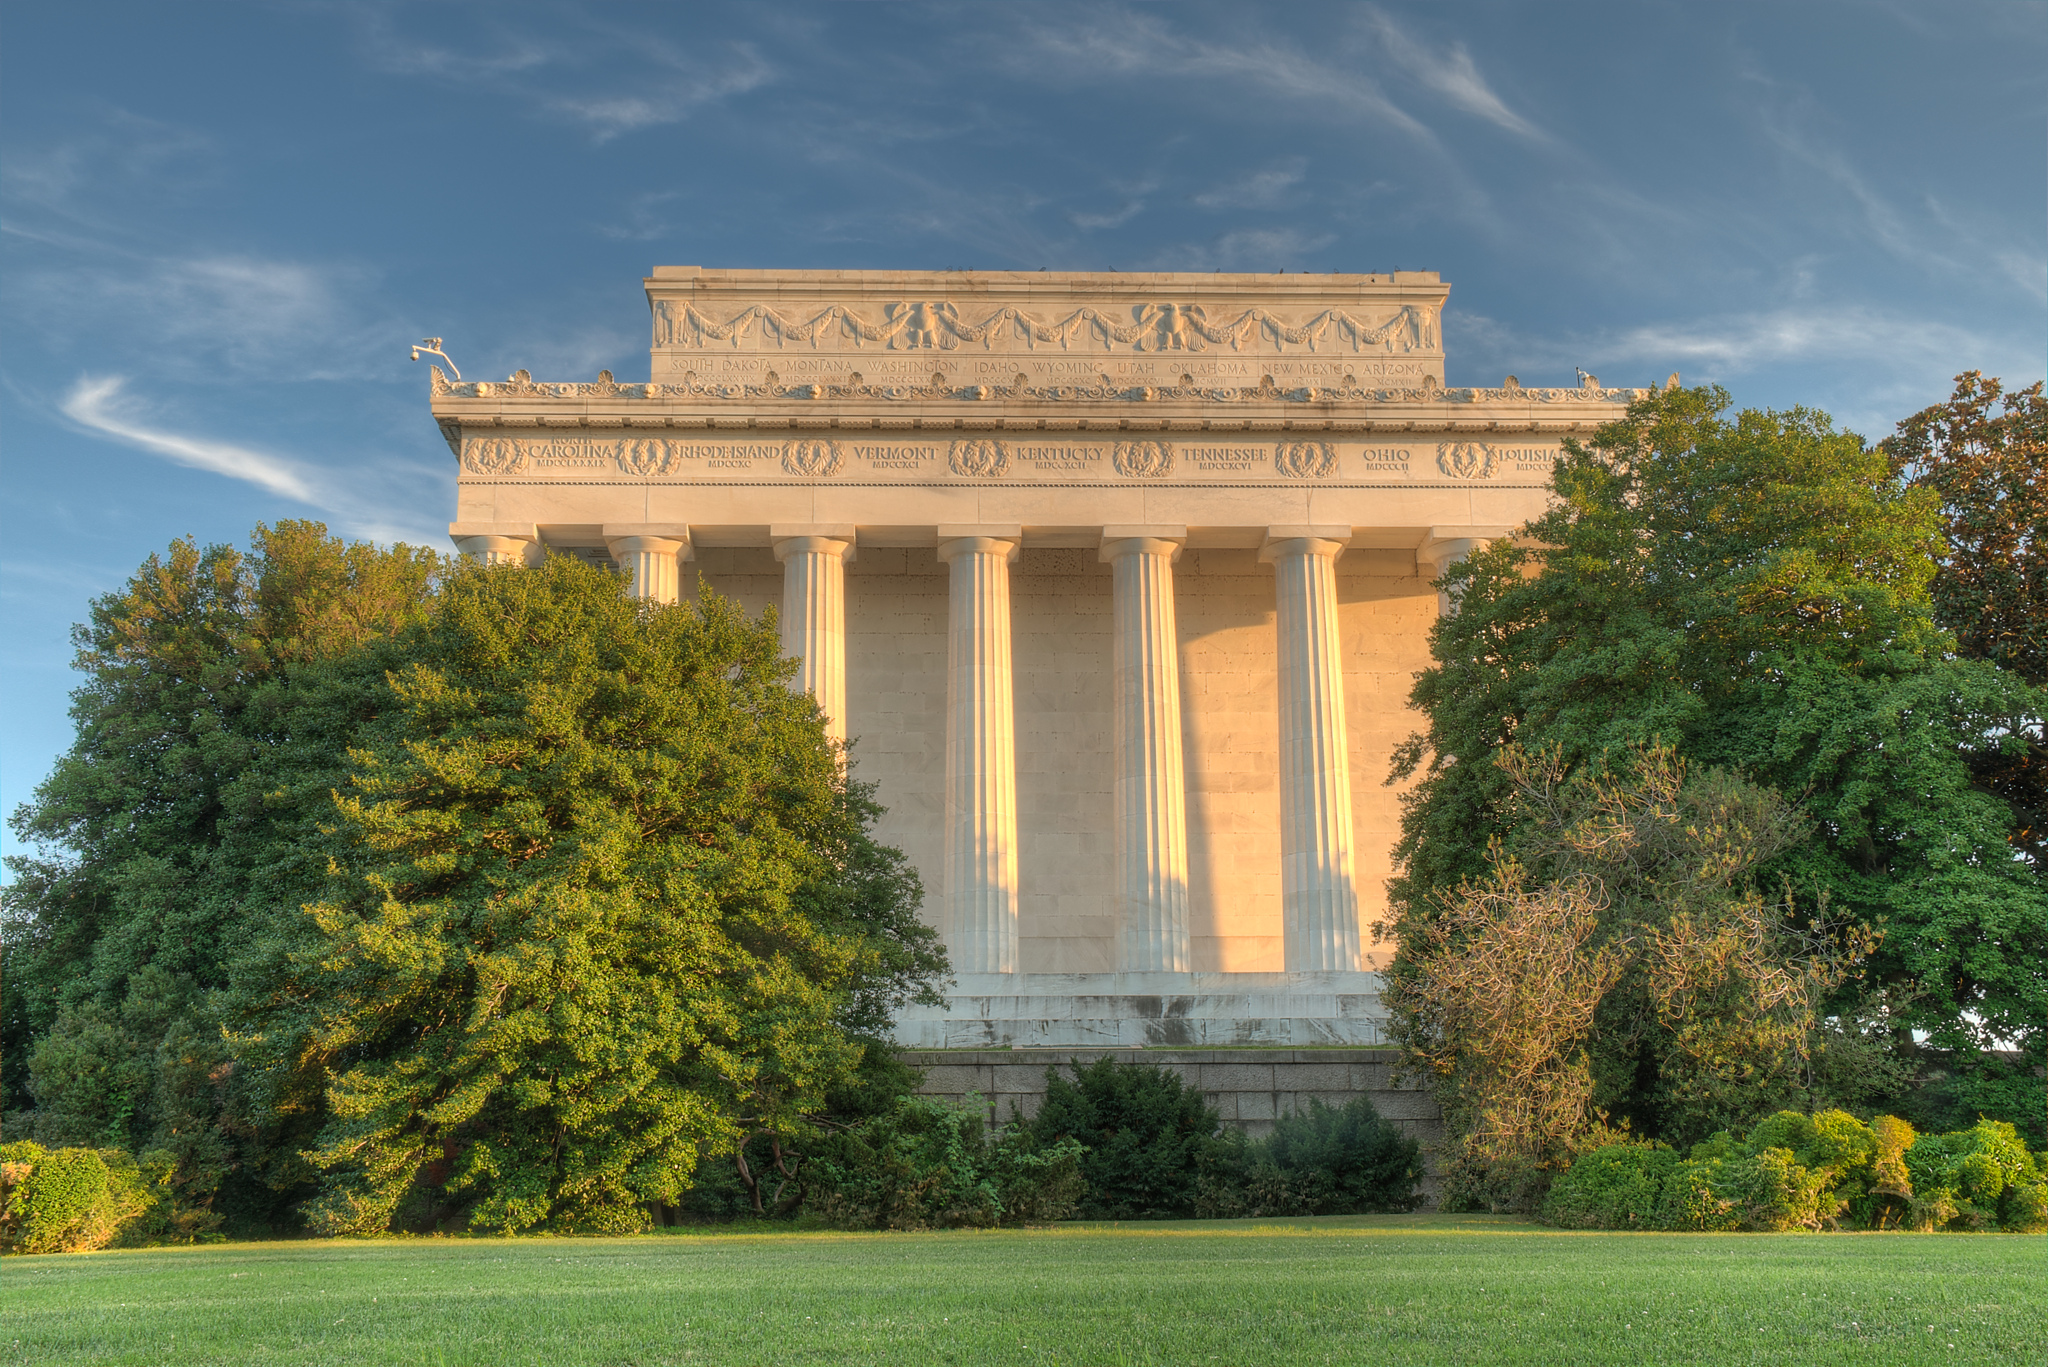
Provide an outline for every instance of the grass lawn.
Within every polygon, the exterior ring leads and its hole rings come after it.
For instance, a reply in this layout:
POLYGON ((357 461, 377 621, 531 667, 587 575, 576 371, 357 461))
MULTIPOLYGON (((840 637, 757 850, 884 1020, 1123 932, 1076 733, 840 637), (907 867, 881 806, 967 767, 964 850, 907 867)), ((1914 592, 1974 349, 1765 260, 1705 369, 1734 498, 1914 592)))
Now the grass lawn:
POLYGON ((696 1233, 623 1239, 419 1240, 272 1243, 10 1259, 0 1269, 0 1363, 578 1364, 747 1363, 1406 1364, 1847 1364, 2048 1362, 2048 1241, 2033 1236, 1565 1234, 1498 1218, 1423 1216, 1119 1226, 918 1235, 696 1233))

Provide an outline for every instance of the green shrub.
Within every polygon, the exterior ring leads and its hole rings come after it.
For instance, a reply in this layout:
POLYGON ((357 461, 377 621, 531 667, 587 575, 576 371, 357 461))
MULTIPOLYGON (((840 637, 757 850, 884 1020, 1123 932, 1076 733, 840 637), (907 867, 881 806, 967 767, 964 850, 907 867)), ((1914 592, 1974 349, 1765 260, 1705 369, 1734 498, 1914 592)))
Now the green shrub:
POLYGON ((1658 1208, 1672 1170, 1679 1164, 1678 1156, 1670 1149, 1641 1142, 1625 1142, 1603 1146, 1581 1157, 1555 1182, 1539 1216, 1544 1222, 1566 1228, 1602 1229, 1657 1228, 1658 1208))
POLYGON ((1830 1174, 1825 1170, 1812 1170, 1799 1163, 1791 1150, 1771 1145, 1723 1163, 1715 1176, 1715 1194, 1731 1202, 1737 1228, 1762 1232, 1778 1232, 1800 1229, 1816 1230, 1821 1228, 1830 1174))
POLYGON ((1045 1101, 1027 1129, 1041 1149, 1069 1139, 1085 1147, 1080 1169, 1087 1186, 1079 1209, 1084 1218, 1116 1220, 1182 1218, 1201 1212, 1205 1175, 1217 1167, 1220 1115, 1175 1073, 1156 1066, 1120 1063, 1105 1057, 1086 1067, 1074 1063, 1071 1082, 1049 1067, 1045 1101))
POLYGON ((1735 1230, 1738 1226, 1734 1203, 1721 1195, 1717 1185, 1727 1158, 1711 1156, 1696 1156, 1675 1164, 1667 1175, 1650 1223, 1651 1228, 1685 1231, 1716 1232, 1735 1230))
POLYGON ((1335 1109, 1313 1099, 1306 1110, 1280 1116, 1271 1135, 1253 1142, 1236 1129, 1221 1130, 1199 1156, 1195 1214, 1205 1218, 1287 1217, 1409 1211, 1419 1202, 1420 1144, 1393 1124, 1382 1119, 1367 1097, 1360 1096, 1335 1109))
POLYGON ((1920 1138, 1904 1155, 1912 1190, 1910 1222, 1920 1229, 1992 1229, 2031 1230, 2043 1227, 2048 1201, 2040 1168, 2010 1122, 1981 1120, 1969 1130, 1920 1138))
POLYGON ((151 1183, 132 1157, 121 1151, 72 1148, 48 1150, 32 1142, 22 1141, 0 1146, 0 1251, 11 1253, 81 1252, 107 1247, 123 1229, 147 1213, 155 1203, 151 1183))
POLYGON ((848 1227, 911 1230, 941 1227, 977 1227, 1057 1220, 1071 1216, 1082 1188, 1080 1144, 1067 1140, 1040 1145, 1016 1125, 990 1132, 979 1097, 970 1096, 959 1108, 929 1097, 903 1097, 890 1113, 865 1120, 815 1148, 804 1169, 806 1207, 834 1224, 848 1227))
POLYGON ((1609 1145, 1582 1157, 1556 1185, 1541 1218, 1565 1227, 1775 1231, 1838 1227, 2032 1231, 2048 1229, 2048 1182, 2037 1159, 2010 1123, 1984 1120, 1968 1131, 1917 1137, 1910 1123, 1882 1116, 1867 1124, 1838 1109, 1810 1116, 1784 1110, 1758 1123, 1743 1140, 1724 1132, 1694 1146, 1686 1161, 1664 1161, 1640 1145, 1609 1145))
POLYGON ((1413 1210, 1419 1199, 1418 1184, 1422 1173, 1419 1142, 1379 1116, 1368 1097, 1358 1096, 1339 1109, 1312 1098, 1308 1110, 1280 1116, 1271 1135, 1254 1147, 1262 1164, 1296 1183, 1301 1191, 1301 1215, 1376 1213, 1413 1210))

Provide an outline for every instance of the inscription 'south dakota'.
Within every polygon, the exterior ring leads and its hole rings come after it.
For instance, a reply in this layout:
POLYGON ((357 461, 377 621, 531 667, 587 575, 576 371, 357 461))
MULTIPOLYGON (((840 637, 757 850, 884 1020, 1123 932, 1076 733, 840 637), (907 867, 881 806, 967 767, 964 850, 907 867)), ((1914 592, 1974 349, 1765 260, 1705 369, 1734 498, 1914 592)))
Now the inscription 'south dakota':
POLYGON ((552 474, 568 478, 614 474, 654 479, 706 480, 734 475, 831 481, 869 477, 1024 482, 1040 477, 1112 482, 1169 477, 1191 481, 1247 479, 1287 483, 1414 475, 1463 481, 1512 478, 1519 482, 1549 474, 1557 447, 1509 447, 1464 441, 1412 446, 1354 445, 1299 439, 1274 442, 1072 441, 1019 441, 991 437, 945 443, 835 440, 816 436, 785 441, 710 441, 651 438, 534 438, 469 436, 463 443, 462 471, 471 477, 552 474))

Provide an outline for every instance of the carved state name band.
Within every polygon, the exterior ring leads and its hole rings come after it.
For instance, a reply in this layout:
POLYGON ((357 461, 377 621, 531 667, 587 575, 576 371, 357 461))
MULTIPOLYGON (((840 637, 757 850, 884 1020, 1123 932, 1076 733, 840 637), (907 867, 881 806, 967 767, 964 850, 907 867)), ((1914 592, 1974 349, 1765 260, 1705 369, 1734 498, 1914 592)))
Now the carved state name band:
POLYGON ((566 479, 617 476, 726 482, 735 478, 866 479, 910 483, 932 480, 1083 481, 1313 481, 1411 479, 1430 482, 1499 480, 1540 481, 1549 475, 1559 447, 1552 445, 1511 446, 1472 441, 1389 444, 1314 441, 1026 440, 987 438, 944 440, 737 439, 728 441, 648 438, 469 436, 462 443, 462 470, 469 477, 539 476, 566 479))

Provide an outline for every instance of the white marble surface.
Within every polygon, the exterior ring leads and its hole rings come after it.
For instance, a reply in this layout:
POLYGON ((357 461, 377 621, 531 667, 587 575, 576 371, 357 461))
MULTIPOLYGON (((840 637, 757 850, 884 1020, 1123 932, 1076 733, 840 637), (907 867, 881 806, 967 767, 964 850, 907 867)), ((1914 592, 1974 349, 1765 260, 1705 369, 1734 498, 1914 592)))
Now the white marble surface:
POLYGON ((955 964, 964 972, 1011 973, 1018 967, 1018 825, 1009 565, 1019 551, 1021 534, 970 534, 950 537, 939 544, 939 558, 949 565, 946 843, 947 941, 955 964))
POLYGON ((940 1049, 1078 1046, 1109 1047, 1199 1047, 1373 1045, 1383 1043, 1384 1011, 1379 1002, 1380 977, 1377 973, 1325 971, 1269 973, 960 974, 945 1008, 909 1007, 899 1015, 896 1040, 905 1047, 940 1049))
POLYGON ((1115 695, 1115 800, 1117 847, 1119 968, 1126 971, 1187 971, 1192 967, 1188 904, 1188 850, 1173 566, 1181 541, 1168 535, 1117 535, 1121 529, 1108 529, 1100 552, 1114 572, 1114 647, 1111 684, 1115 695))

